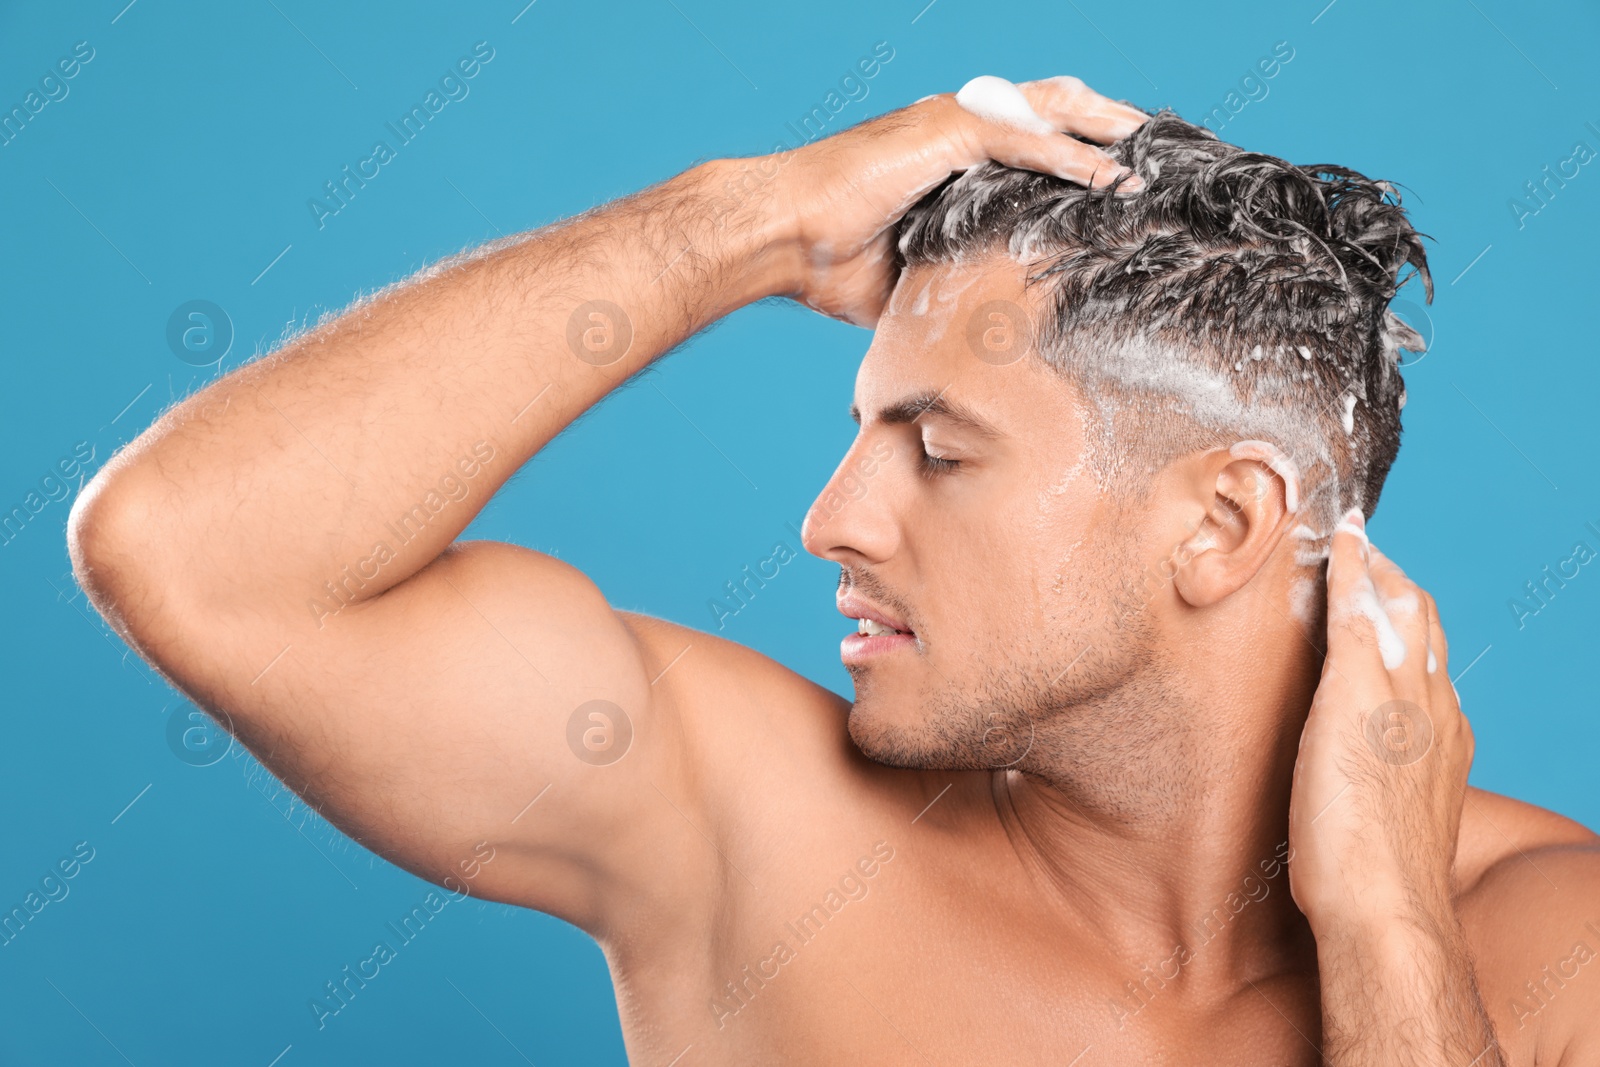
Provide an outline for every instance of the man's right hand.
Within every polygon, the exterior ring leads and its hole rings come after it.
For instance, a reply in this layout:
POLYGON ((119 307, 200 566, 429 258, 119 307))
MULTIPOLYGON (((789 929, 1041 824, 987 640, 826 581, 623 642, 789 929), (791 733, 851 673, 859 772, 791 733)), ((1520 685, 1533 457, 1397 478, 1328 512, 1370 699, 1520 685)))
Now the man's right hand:
POLYGON ((776 167, 772 206, 792 221, 794 255, 790 296, 823 313, 866 328, 875 324, 897 281, 890 241, 895 223, 926 194, 953 174, 988 160, 1049 174, 1087 186, 1102 187, 1125 175, 1121 189, 1132 191, 1139 180, 1101 149, 1063 134, 1076 134, 1104 144, 1130 135, 1148 115, 1098 94, 1075 77, 1061 76, 1010 86, 996 77, 976 79, 960 92, 935 95, 812 144, 764 158, 757 169, 763 174, 776 167), (1018 107, 1018 122, 988 116, 1018 90, 1041 122, 1034 122, 1018 107))

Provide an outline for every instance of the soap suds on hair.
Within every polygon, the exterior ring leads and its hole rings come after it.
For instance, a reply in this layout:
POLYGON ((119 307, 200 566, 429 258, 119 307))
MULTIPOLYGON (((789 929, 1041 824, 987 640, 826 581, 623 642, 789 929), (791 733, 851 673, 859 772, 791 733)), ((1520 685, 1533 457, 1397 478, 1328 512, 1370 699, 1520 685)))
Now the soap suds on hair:
MULTIPOLYGON (((1198 448, 1226 448, 1242 438, 1266 440, 1295 461, 1300 509, 1316 529, 1328 529, 1344 509, 1374 501, 1398 446, 1399 368, 1394 345, 1413 346, 1415 334, 1385 310, 1411 267, 1432 295, 1421 239, 1387 188, 1347 168, 1295 165, 1219 141, 1214 134, 1163 110, 1106 151, 1145 180, 1139 197, 1121 197, 1033 171, 985 161, 940 184, 935 194, 909 211, 896 230, 896 245, 908 268, 1002 254, 1028 266, 1027 287, 1043 291, 1035 339, 1041 359, 1084 389, 1101 418, 1089 458, 1099 480, 1135 476, 1198 448), (1104 430, 1115 420, 1121 436, 1111 439, 1104 430), (1356 400, 1370 408, 1355 420, 1356 400)), ((967 111, 1030 128, 1043 121, 1020 90, 1003 79, 982 77, 957 94, 967 111)))
POLYGON ((1303 567, 1317 567, 1329 557, 1329 548, 1324 547, 1303 547, 1296 550, 1295 555, 1295 565, 1303 567))
POLYGON ((1095 463, 1112 476, 1124 463, 1114 428, 1119 414, 1152 420, 1180 416, 1223 440, 1235 439, 1233 447, 1248 446, 1252 456, 1269 465, 1284 480, 1286 505, 1296 514, 1303 505, 1304 464, 1322 473, 1318 492, 1331 491, 1337 501, 1340 491, 1338 472, 1325 439, 1309 413, 1286 404, 1268 402, 1270 394, 1245 400, 1234 387, 1225 373, 1187 359, 1170 345, 1145 337, 1132 337, 1097 351, 1093 362, 1071 363, 1070 372, 1079 378, 1098 413, 1099 431, 1094 437, 1095 463), (1243 428, 1258 435, 1243 443, 1236 440, 1243 428))
POLYGON ((1306 567, 1318 566, 1329 557, 1328 534, 1314 529, 1302 523, 1295 526, 1291 532, 1291 537, 1300 543, 1295 552, 1295 562, 1297 566, 1306 567))

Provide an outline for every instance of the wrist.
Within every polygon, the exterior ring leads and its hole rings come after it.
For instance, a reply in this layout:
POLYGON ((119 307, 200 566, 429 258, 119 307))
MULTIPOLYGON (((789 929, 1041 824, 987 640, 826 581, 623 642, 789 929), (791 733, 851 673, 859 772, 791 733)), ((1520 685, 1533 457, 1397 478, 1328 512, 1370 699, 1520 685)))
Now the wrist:
POLYGON ((1376 955, 1412 951, 1418 942, 1450 937, 1459 930, 1453 904, 1448 894, 1420 894, 1398 880, 1347 885, 1336 901, 1325 901, 1304 913, 1319 945, 1351 945, 1376 955))
POLYGON ((1296 901, 1314 931, 1401 921, 1416 915, 1454 915, 1453 881, 1447 861, 1442 867, 1434 858, 1415 854, 1405 856, 1377 841, 1361 845, 1319 852, 1304 850, 1299 857, 1303 864, 1294 883, 1296 901))
POLYGON ((691 168, 716 238, 728 310, 769 297, 789 295, 799 290, 803 257, 796 223, 781 194, 777 175, 787 160, 785 153, 757 157, 710 160, 691 168))

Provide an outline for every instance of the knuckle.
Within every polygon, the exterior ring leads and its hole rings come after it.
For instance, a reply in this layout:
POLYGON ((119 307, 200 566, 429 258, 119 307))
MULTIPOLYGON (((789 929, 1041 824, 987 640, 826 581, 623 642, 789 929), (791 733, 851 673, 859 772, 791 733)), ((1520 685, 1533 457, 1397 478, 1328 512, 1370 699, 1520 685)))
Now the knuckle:
POLYGON ((1079 77, 1072 75, 1058 75, 1048 80, 1069 98, 1089 91, 1087 84, 1079 77))

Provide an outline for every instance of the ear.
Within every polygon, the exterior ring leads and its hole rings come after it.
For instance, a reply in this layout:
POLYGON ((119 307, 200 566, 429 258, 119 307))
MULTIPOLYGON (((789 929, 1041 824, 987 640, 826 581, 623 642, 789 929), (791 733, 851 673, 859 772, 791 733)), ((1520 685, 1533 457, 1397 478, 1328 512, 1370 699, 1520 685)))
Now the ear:
POLYGON ((1245 441, 1228 450, 1206 453, 1196 471, 1197 498, 1206 510, 1197 531, 1178 551, 1174 587, 1185 602, 1195 607, 1213 606, 1245 586, 1265 565, 1294 520, 1300 501, 1300 478, 1295 466, 1281 450, 1264 441, 1245 441))

